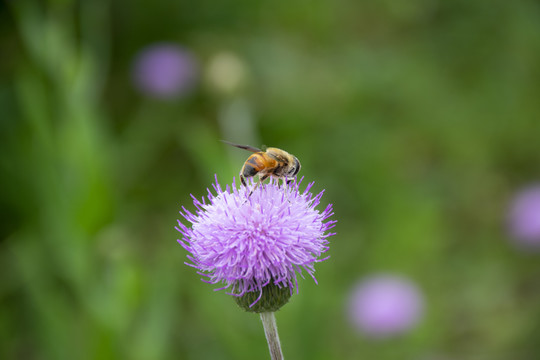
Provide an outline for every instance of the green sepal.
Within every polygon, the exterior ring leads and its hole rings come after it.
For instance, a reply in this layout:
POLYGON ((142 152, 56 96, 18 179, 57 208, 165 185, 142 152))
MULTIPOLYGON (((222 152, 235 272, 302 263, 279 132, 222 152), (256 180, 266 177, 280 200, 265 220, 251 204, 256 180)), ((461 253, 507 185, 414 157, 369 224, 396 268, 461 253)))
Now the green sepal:
POLYGON ((291 296, 291 289, 288 287, 280 287, 272 283, 262 288, 262 295, 261 295, 259 291, 248 292, 242 296, 233 296, 237 304, 243 309, 248 312, 260 313, 265 312, 275 312, 288 302, 291 296), (253 304, 260 295, 260 300, 253 304))

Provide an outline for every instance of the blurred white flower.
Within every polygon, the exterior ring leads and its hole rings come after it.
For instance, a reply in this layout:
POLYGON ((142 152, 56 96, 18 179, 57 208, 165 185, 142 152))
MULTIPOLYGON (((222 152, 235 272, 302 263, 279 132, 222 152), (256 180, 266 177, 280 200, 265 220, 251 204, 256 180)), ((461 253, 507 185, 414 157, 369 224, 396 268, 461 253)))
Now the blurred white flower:
POLYGON ((243 86, 247 79, 247 71, 244 63, 236 54, 229 52, 221 52, 212 57, 210 60, 206 70, 206 75, 207 81, 212 88, 218 91, 226 94, 233 93, 243 86))

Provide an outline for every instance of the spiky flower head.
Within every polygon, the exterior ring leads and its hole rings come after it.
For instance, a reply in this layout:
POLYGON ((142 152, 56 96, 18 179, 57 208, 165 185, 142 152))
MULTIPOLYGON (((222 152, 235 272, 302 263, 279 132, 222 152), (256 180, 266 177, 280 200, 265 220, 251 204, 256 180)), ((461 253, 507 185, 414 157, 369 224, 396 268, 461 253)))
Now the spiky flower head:
POLYGON ((335 234, 328 232, 337 221, 326 221, 333 213, 331 203, 322 212, 316 209, 324 192, 314 195, 310 192, 313 183, 309 184, 303 192, 300 191, 300 183, 295 182, 288 186, 280 185, 275 181, 255 187, 252 181, 245 187, 237 188, 235 182, 223 190, 217 180, 213 186, 215 195, 208 189, 208 203, 203 196, 201 201, 193 197, 196 212, 192 213, 183 207, 180 213, 192 226, 186 226, 179 220, 176 228, 184 237, 178 241, 189 253, 188 258, 191 262, 186 264, 198 269, 200 274, 204 276, 203 281, 213 284, 222 283, 222 287, 215 290, 227 289, 228 293, 246 301, 242 307, 247 310, 257 312, 274 311, 288 301, 295 288, 298 293, 297 275, 304 271, 314 279, 314 263, 325 260, 329 257, 320 258, 328 249, 328 237, 335 234), (278 298, 282 299, 267 306, 262 303, 272 302, 278 298), (263 293, 269 296, 270 300, 264 297, 263 293), (258 307, 253 305, 260 303, 258 307))

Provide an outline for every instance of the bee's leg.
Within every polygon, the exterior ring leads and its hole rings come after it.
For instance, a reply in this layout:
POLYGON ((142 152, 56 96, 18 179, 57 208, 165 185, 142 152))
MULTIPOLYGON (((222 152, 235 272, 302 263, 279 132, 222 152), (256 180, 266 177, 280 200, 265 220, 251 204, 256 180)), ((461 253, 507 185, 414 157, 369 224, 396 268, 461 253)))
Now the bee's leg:
MULTIPOLYGON (((247 184, 246 179, 241 173, 240 175, 240 179, 242 184, 246 189, 248 188, 247 184)), ((251 190, 248 196, 249 197, 253 191, 254 190, 251 190)), ((247 199, 246 199, 243 204, 245 204, 247 201, 247 199)))
POLYGON ((267 179, 270 175, 268 174, 266 174, 264 175, 260 177, 259 176, 259 181, 257 185, 261 183, 267 179))
MULTIPOLYGON (((251 190, 247 196, 248 199, 257 188, 260 184, 270 176, 269 174, 265 174, 265 175, 259 177, 259 179, 255 185, 251 190)), ((248 187, 246 179, 243 175, 240 175, 240 178, 242 183, 246 188, 247 189, 248 187)), ((247 198, 245 202, 244 200, 244 203, 247 202, 247 198)))
POLYGON ((283 177, 282 179, 283 183, 284 188, 285 187, 288 186, 292 181, 293 183, 293 180, 288 178, 283 177))
POLYGON ((270 176, 269 174, 265 174, 265 175, 259 177, 259 179, 255 186, 250 192, 248 196, 248 197, 256 190, 258 186, 270 176))
POLYGON ((289 199, 288 198, 289 192, 287 188, 288 186, 288 185, 293 181, 286 178, 287 177, 282 177, 283 185, 283 189, 285 189, 285 195, 288 202, 291 203, 289 199))

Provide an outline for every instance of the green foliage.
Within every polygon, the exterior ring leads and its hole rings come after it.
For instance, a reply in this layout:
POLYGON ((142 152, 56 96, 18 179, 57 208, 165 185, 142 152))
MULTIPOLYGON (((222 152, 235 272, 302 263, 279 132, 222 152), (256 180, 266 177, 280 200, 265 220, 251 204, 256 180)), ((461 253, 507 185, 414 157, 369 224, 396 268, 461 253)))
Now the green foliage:
POLYGON ((217 173, 221 183, 231 182, 247 156, 218 140, 282 147, 302 161, 301 175, 316 182, 314 192, 326 188, 325 200, 334 204, 338 235, 331 237, 331 259, 317 266, 318 287, 309 278, 276 316, 286 359, 536 359, 540 350, 540 257, 512 247, 505 229, 507 206, 513 191, 539 179, 540 147, 540 6, 534 1, 313 1, 276 2, 272 1, 47 1, 17 0, 0 5, 0 212, 0 359, 253 359, 268 356, 263 330, 256 315, 239 311, 230 297, 199 281, 192 269, 184 265, 186 252, 175 241, 179 235, 174 228, 180 204, 192 209, 189 193, 201 198, 217 173), (349 326, 345 308, 350 288, 363 276, 380 271, 401 273, 414 280, 425 293, 427 310, 422 322, 407 335, 371 342, 349 326), (165 41, 178 43, 196 54, 200 67, 200 85, 185 97, 164 101, 144 97, 133 88, 130 75, 134 56, 146 45, 165 41), (209 77, 208 65, 223 51, 234 55, 243 70, 242 82, 227 91, 209 77))

